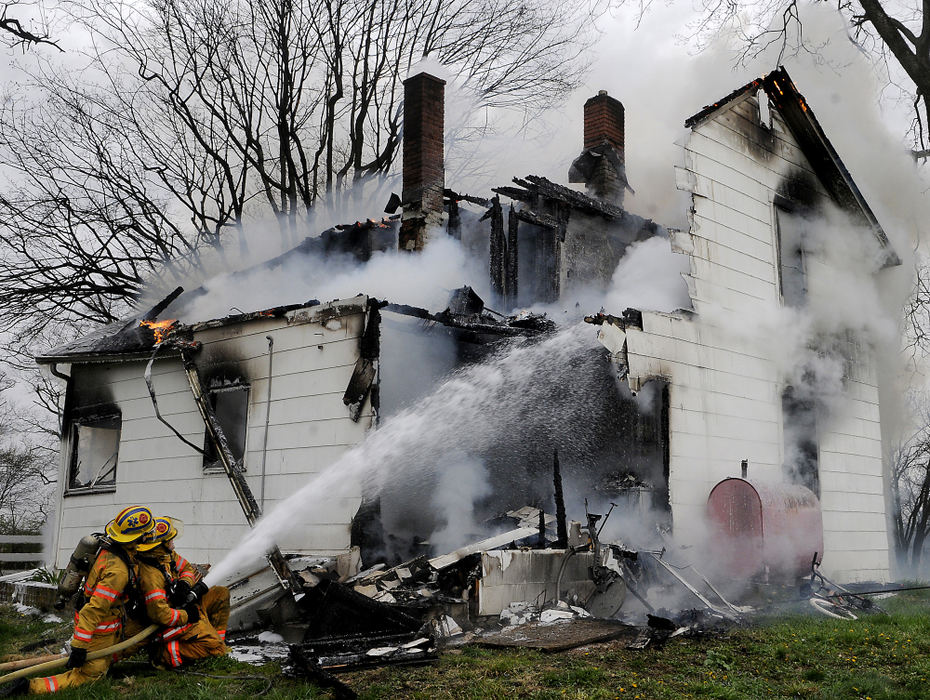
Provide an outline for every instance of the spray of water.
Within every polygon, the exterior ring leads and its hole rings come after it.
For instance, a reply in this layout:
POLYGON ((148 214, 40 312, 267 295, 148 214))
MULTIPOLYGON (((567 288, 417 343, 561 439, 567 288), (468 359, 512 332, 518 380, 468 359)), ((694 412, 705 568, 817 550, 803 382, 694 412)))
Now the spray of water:
POLYGON ((226 556, 212 568, 206 580, 209 586, 222 583, 255 563, 282 537, 294 529, 300 514, 330 500, 357 493, 361 483, 368 493, 377 493, 387 484, 403 484, 414 493, 420 484, 434 477, 433 471, 450 453, 479 454, 520 432, 528 416, 520 407, 534 406, 532 420, 537 428, 546 422, 554 433, 564 432, 563 425, 581 405, 572 386, 583 386, 587 368, 578 362, 579 355, 587 355, 598 347, 591 327, 579 323, 537 342, 517 341, 486 362, 466 367, 450 375, 427 397, 394 417, 264 516, 226 556), (553 387, 566 387, 562 392, 553 392, 553 387))

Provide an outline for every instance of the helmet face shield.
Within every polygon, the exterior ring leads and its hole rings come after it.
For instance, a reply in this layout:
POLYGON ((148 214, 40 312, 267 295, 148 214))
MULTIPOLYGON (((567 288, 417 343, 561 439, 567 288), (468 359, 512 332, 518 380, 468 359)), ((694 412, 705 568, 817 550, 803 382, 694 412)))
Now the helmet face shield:
POLYGON ((155 518, 155 524, 151 532, 144 537, 139 545, 139 551, 149 551, 162 544, 166 544, 180 535, 183 531, 183 522, 179 519, 166 516, 155 518))
POLYGON ((111 540, 122 543, 129 543, 134 542, 142 538, 153 530, 155 526, 155 519, 149 509, 143 506, 129 506, 121 511, 105 528, 106 534, 111 540))

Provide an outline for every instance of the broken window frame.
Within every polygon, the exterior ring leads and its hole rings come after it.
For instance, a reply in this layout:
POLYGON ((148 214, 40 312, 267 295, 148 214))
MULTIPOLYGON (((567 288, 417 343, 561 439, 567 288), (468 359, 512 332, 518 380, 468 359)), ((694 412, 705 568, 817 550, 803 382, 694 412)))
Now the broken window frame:
POLYGON ((820 454, 820 424, 816 402, 810 398, 799 398, 794 386, 789 385, 784 388, 781 395, 782 419, 783 471, 789 482, 800 484, 807 487, 819 498, 820 492, 819 458, 820 454), (806 460, 806 464, 791 465, 787 461, 792 443, 806 460), (806 432, 801 438, 797 437, 801 431, 806 432))
POLYGON ((756 97, 758 105, 759 115, 759 122, 762 127, 770 131, 773 129, 773 120, 774 108, 769 99, 764 87, 760 87, 756 93, 756 97))
MULTIPOLYGON (((241 471, 246 471, 245 460, 248 444, 248 429, 251 404, 251 385, 242 379, 224 379, 210 381, 207 393, 207 397, 218 419, 229 444, 230 450, 235 458, 241 471), (244 402, 241 424, 232 426, 228 414, 218 404, 219 397, 239 395, 244 402)), ((209 434, 205 433, 204 437, 203 472, 208 473, 226 473, 209 434)))
POLYGON ((773 213, 773 227, 775 251, 775 268, 779 298, 783 306, 794 308, 799 308, 806 304, 808 292, 808 263, 803 244, 807 233, 803 227, 798 231, 798 243, 797 256, 799 264, 797 268, 785 264, 784 232, 786 229, 784 216, 803 221, 808 209, 791 200, 780 195, 775 195, 772 203, 773 213), (786 299, 785 290, 785 276, 784 271, 786 267, 796 270, 796 275, 801 283, 801 288, 798 293, 798 299, 794 300, 786 299))
POLYGON ((67 433, 68 445, 67 476, 64 495, 68 496, 95 493, 114 492, 117 487, 117 470, 119 462, 119 450, 121 443, 122 418, 120 409, 114 405, 101 405, 74 410, 70 418, 67 433), (113 453, 106 458, 86 484, 75 484, 80 472, 82 453, 91 448, 81 449, 81 428, 100 431, 107 430, 115 432, 115 445, 113 453))

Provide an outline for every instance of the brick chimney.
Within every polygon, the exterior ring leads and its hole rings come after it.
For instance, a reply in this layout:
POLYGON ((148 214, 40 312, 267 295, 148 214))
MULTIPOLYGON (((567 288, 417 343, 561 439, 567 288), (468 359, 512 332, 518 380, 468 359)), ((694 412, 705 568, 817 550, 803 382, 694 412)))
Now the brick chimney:
POLYGON ((399 242, 400 250, 421 250, 425 245, 430 227, 441 223, 443 210, 444 172, 444 91, 445 81, 426 73, 420 73, 404 81, 403 171, 402 198, 403 210, 399 242))
POLYGON ((584 142, 582 154, 573 162, 569 172, 569 182, 584 182, 590 195, 615 205, 622 206, 624 192, 628 185, 625 173, 625 149, 624 108, 621 102, 610 96, 602 89, 598 95, 587 100, 584 106, 584 142))

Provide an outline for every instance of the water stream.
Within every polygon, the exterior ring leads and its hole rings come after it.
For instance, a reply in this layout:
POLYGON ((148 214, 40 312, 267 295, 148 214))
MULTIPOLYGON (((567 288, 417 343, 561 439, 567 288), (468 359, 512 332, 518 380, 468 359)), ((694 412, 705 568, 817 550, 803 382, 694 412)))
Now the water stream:
POLYGON ((584 430, 568 431, 564 426, 594 424, 598 417, 584 414, 591 404, 584 400, 586 392, 592 391, 590 358, 600 358, 593 352, 598 346, 594 327, 583 323, 567 327, 543 339, 514 341, 485 362, 464 367, 452 373, 421 401, 401 411, 341 457, 268 512, 222 560, 212 567, 205 581, 210 585, 221 584, 258 562, 270 548, 300 522, 300 514, 336 498, 354 496, 362 485, 366 494, 376 493, 387 483, 404 483, 414 498, 450 454, 481 454, 504 440, 519 443, 522 435, 564 434, 565 439, 584 439, 584 430))

